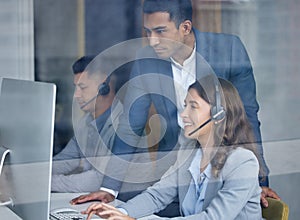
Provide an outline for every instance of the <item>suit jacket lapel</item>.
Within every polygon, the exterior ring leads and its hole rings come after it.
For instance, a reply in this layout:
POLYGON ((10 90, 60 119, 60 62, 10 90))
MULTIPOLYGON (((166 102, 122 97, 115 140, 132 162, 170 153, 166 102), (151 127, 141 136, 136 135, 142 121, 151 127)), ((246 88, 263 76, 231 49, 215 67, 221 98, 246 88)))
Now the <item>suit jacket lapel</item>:
POLYGON ((173 129, 174 133, 173 135, 177 136, 178 134, 176 128, 178 127, 177 120, 177 114, 175 119, 174 117, 174 113, 177 113, 176 100, 175 89, 174 85, 172 69, 170 61, 163 61, 165 62, 160 62, 158 66, 159 80, 160 85, 162 93, 160 98, 162 106, 163 104, 166 110, 165 114, 168 119, 167 123, 170 123, 173 129))
POLYGON ((183 214, 182 211, 182 204, 187 193, 192 179, 192 176, 190 172, 186 170, 190 167, 188 166, 186 166, 184 171, 182 168, 179 172, 179 181, 182 181, 180 182, 179 183, 179 189, 178 198, 180 202, 179 206, 180 210, 180 213, 183 214))
MULTIPOLYGON (((175 87, 174 86, 172 69, 170 61, 164 61, 166 62, 161 62, 159 66, 158 67, 158 72, 160 75, 160 82, 161 90, 163 91, 163 95, 169 99, 176 105, 175 87)), ((170 106, 166 104, 166 102, 165 101, 166 107, 170 110, 171 110, 170 106)))
POLYGON ((205 210, 208 206, 212 200, 214 198, 221 187, 222 185, 222 180, 221 182, 220 178, 212 178, 209 182, 205 193, 205 197, 204 199, 203 206, 202 210, 205 210))
POLYGON ((179 159, 184 160, 185 160, 184 164, 180 166, 179 170, 178 171, 178 175, 179 179, 178 180, 179 190, 178 195, 180 203, 180 213, 181 211, 182 203, 187 193, 192 179, 192 175, 191 174, 188 170, 197 150, 195 146, 195 142, 193 141, 188 141, 182 145, 180 149, 180 151, 178 155, 179 159), (187 157, 188 155, 188 159, 186 159, 187 157))

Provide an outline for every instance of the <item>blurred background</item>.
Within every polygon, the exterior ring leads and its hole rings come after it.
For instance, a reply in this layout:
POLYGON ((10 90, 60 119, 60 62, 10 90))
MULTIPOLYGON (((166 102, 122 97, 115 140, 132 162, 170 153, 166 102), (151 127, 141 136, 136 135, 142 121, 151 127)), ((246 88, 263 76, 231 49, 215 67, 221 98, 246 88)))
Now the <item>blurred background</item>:
MULTIPOLYGON (((248 51, 254 70, 257 86, 257 96, 260 106, 259 118, 261 122, 261 127, 265 157, 270 169, 270 185, 290 207, 290 219, 296 219, 300 214, 298 207, 300 203, 300 190, 298 186, 300 179, 300 130, 299 126, 300 118, 300 85, 300 13, 300 2, 296 0, 225 0, 221 1, 209 0, 192 0, 194 9, 193 14, 193 22, 195 27, 202 31, 206 31, 230 33, 238 35, 244 43, 248 51)), ((143 36, 141 0, 53 0, 49 1, 39 0, 0 0, 0 77, 14 78, 50 82, 56 83, 58 89, 57 96, 55 131, 54 154, 62 149, 73 134, 72 127, 72 112, 73 78, 71 66, 76 59, 84 55, 96 55, 116 44, 131 39, 143 36)))

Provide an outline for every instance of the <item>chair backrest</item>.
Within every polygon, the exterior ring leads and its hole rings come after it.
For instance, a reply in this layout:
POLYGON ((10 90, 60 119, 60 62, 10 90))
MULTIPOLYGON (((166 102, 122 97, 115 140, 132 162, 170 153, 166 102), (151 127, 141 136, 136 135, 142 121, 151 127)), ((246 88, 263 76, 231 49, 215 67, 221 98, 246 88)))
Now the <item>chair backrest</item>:
POLYGON ((289 209, 288 205, 284 202, 283 201, 270 198, 267 198, 269 205, 267 208, 262 208, 262 215, 264 219, 269 220, 288 220, 289 210, 289 209))

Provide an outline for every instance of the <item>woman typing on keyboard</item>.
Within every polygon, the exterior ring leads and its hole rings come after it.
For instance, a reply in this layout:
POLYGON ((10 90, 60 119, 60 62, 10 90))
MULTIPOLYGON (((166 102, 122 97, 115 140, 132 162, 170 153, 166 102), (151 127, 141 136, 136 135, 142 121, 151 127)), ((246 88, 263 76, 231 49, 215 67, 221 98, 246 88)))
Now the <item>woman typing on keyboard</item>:
POLYGON ((212 219, 217 220, 224 219, 228 220, 233 219, 261 219, 260 195, 261 191, 258 180, 259 168, 259 162, 256 156, 254 138, 241 100, 237 91, 231 83, 222 79, 217 80, 214 76, 206 76, 190 86, 185 101, 185 106, 180 115, 184 124, 184 137, 180 136, 181 149, 177 157, 177 161, 164 175, 161 180, 145 191, 117 208, 103 203, 93 204, 83 213, 88 214, 88 219, 95 214, 103 218, 123 220, 130 220, 150 215, 163 209, 174 200, 179 200, 181 216, 173 219, 212 219))

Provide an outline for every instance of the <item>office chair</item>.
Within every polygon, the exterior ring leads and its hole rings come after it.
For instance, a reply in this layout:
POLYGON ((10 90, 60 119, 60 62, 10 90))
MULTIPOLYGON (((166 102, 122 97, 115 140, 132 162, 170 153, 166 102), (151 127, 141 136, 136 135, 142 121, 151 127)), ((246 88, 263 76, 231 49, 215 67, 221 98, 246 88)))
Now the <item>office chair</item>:
POLYGON ((269 205, 267 208, 262 208, 262 217, 267 220, 288 220, 289 210, 289 208, 287 204, 280 200, 278 200, 271 198, 267 198, 269 205))

